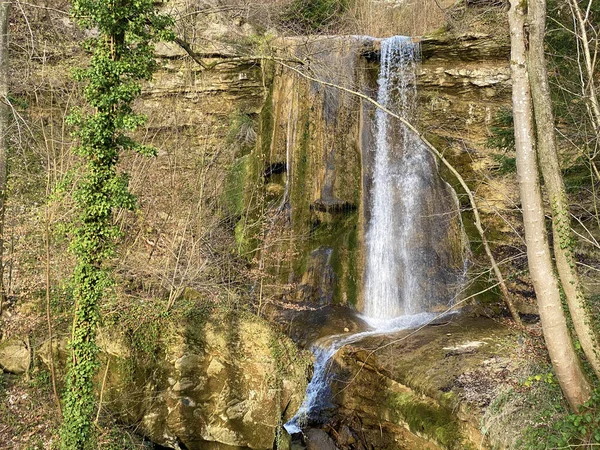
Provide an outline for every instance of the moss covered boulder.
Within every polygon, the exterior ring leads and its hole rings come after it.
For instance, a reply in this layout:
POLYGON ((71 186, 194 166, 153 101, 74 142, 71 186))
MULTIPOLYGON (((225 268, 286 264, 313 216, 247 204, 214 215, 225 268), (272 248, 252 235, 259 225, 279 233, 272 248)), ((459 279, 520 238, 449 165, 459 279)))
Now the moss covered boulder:
MULTIPOLYGON (((407 449, 424 448, 439 449, 504 448, 495 441, 493 430, 480 431, 483 417, 497 395, 506 386, 514 382, 521 358, 515 356, 521 349, 519 333, 489 319, 458 316, 444 323, 428 326, 417 331, 409 330, 390 336, 371 337, 341 349, 334 358, 332 367, 336 374, 332 383, 332 401, 336 407, 325 429, 332 430, 330 435, 336 437, 346 426, 358 437, 378 449, 407 449)), ((503 424, 497 423, 496 427, 502 428, 503 424)))
MULTIPOLYGON (((205 449, 228 449, 232 448, 273 449, 281 424, 291 417, 299 406, 304 396, 310 359, 308 353, 300 352, 292 341, 273 329, 269 324, 252 314, 219 307, 210 307, 200 311, 192 311, 182 320, 164 319, 164 323, 147 327, 153 331, 138 329, 132 334, 116 328, 104 329, 99 339, 103 361, 98 379, 99 391, 104 383, 102 405, 118 420, 135 427, 141 433, 157 444, 170 448, 205 449)), ((65 353, 59 351, 59 357, 64 359, 65 353)))
POLYGON ((30 351, 26 343, 18 339, 9 339, 4 341, 0 341, 0 373, 3 371, 16 374, 21 374, 26 372, 30 365, 30 351))

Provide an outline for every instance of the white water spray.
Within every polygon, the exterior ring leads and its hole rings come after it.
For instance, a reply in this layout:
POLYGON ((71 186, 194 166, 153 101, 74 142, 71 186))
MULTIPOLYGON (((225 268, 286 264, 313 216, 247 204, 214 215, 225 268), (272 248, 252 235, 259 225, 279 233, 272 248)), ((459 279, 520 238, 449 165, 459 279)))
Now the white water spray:
MULTIPOLYGON (((376 141, 370 209, 371 215, 366 236, 366 264, 364 302, 364 315, 375 320, 374 324, 406 314, 421 313, 425 308, 422 299, 427 281, 418 261, 420 248, 416 241, 422 231, 423 214, 420 207, 424 191, 423 187, 436 173, 435 162, 421 142, 402 124, 378 108, 376 115, 376 141)), ((416 100, 416 67, 420 47, 408 37, 395 36, 381 42, 381 63, 379 77, 378 102, 409 120, 413 118, 416 100)))

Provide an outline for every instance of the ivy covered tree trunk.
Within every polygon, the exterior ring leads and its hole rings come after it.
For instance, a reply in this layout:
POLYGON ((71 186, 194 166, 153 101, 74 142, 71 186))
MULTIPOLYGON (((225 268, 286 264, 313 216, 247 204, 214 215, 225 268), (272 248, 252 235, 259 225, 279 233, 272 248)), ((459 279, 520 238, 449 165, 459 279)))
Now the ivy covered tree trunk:
POLYGON ((545 220, 535 147, 532 103, 526 57, 526 35, 524 31, 526 2, 519 0, 510 0, 509 23, 511 39, 511 71, 513 86, 512 94, 517 168, 523 214, 528 263, 536 295, 545 342, 562 391, 572 408, 576 409, 590 397, 591 390, 574 349, 568 330, 565 316, 563 312, 558 283, 555 274, 546 233, 545 220))
POLYGON ((117 208, 135 208, 135 198, 128 190, 128 177, 116 170, 120 152, 130 150, 151 156, 155 150, 135 142, 128 134, 145 121, 143 117, 133 112, 132 104, 141 91, 140 81, 150 79, 155 68, 153 40, 170 37, 166 31, 171 20, 156 14, 152 0, 74 0, 73 13, 83 27, 97 29, 100 36, 87 42, 86 47, 92 54, 89 68, 78 73, 77 78, 86 83, 85 95, 91 114, 73 113, 69 120, 77 126, 80 143, 76 151, 83 161, 83 175, 76 188, 74 197, 78 210, 71 247, 77 260, 74 276, 74 317, 71 343, 72 359, 67 376, 64 403, 64 421, 61 433, 62 449, 81 449, 94 447, 92 421, 96 405, 94 380, 98 365, 97 329, 100 322, 100 304, 108 294, 112 283, 110 262, 113 257, 118 230, 113 223, 113 211, 117 208))
POLYGON ((530 0, 528 4, 529 40, 529 48, 527 58, 535 117, 538 153, 541 170, 552 208, 553 247, 557 269, 576 333, 582 348, 596 375, 600 378, 600 362, 598 342, 592 327, 592 319, 586 305, 582 287, 578 274, 573 249, 570 214, 568 200, 558 159, 554 128, 554 118, 551 102, 544 51, 544 42, 546 15, 546 0, 530 0))
POLYGON ((0 315, 1 315, 6 294, 4 283, 4 261, 3 257, 4 241, 4 226, 7 174, 8 144, 8 135, 11 116, 8 97, 9 89, 9 21, 11 2, 3 0, 0 4, 0 315))

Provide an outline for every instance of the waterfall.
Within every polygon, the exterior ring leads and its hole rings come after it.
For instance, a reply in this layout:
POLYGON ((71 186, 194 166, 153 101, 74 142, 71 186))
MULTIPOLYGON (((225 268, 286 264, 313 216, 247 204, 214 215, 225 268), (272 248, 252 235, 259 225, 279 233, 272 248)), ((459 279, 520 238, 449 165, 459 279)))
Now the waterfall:
MULTIPOLYGON (((437 176, 436 163, 420 140, 402 124, 383 111, 377 110, 375 120, 375 150, 373 172, 373 183, 369 205, 371 214, 366 233, 366 261, 364 303, 364 316, 375 319, 391 319, 404 314, 414 314, 426 310, 427 276, 421 262, 424 243, 423 238, 425 214, 421 205, 431 179, 437 176)), ((416 99, 416 67, 420 47, 408 37, 395 36, 381 42, 381 62, 379 76, 378 102, 410 121, 414 115, 416 99)))
MULTIPOLYGON (((365 209, 368 222, 365 236, 366 256, 363 316, 372 329, 360 333, 335 335, 315 342, 311 348, 315 358, 313 376, 307 388, 305 399, 296 415, 284 425, 289 434, 299 433, 305 426, 322 421, 321 412, 330 406, 331 367, 334 356, 343 346, 357 342, 366 337, 386 334, 421 326, 449 314, 437 314, 432 311, 435 305, 447 305, 453 298, 462 278, 463 252, 461 241, 462 231, 456 195, 450 186, 439 177, 435 159, 417 136, 398 121, 377 108, 375 115, 373 156, 370 188, 366 189, 365 209)), ((381 56, 377 102, 410 121, 414 119, 416 108, 416 70, 420 47, 408 37, 395 36, 381 41, 381 56)))

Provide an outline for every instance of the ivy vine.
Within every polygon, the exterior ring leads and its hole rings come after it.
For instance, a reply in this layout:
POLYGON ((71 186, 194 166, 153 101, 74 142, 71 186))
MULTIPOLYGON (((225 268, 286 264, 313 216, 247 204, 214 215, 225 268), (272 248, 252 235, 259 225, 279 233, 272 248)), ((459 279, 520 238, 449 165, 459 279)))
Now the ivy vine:
POLYGON ((64 419, 61 431, 61 449, 68 450, 90 448, 94 446, 93 415, 96 405, 94 381, 98 366, 97 328, 100 322, 99 305, 112 283, 109 261, 114 255, 118 230, 113 221, 113 211, 117 208, 134 209, 137 199, 128 191, 128 177, 116 169, 122 151, 135 151, 148 156, 155 154, 154 149, 136 142, 129 134, 144 122, 145 117, 133 111, 132 104, 141 92, 141 82, 150 79, 156 67, 153 42, 172 39, 171 18, 157 13, 153 0, 74 0, 72 12, 81 27, 97 36, 84 42, 85 49, 91 53, 89 68, 76 71, 75 77, 85 85, 84 95, 88 106, 85 111, 74 111, 70 117, 70 123, 76 126, 79 145, 75 151, 84 161, 84 172, 74 194, 77 211, 71 248, 77 260, 73 278, 75 299, 73 327, 71 340, 72 360, 68 371, 64 399, 64 419))

